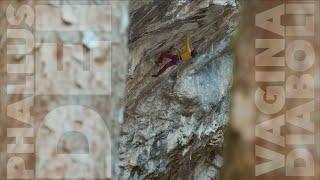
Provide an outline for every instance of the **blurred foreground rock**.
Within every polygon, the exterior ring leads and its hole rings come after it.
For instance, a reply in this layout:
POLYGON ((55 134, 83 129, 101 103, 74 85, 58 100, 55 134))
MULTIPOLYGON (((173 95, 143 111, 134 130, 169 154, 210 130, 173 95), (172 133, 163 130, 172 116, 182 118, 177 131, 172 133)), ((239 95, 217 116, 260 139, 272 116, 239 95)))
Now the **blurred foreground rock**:
MULTIPOLYGON (((26 142, 34 144, 35 148, 34 153, 13 154, 8 152, 18 150, 25 152, 20 146, 13 146, 7 152, 6 144, 15 144, 15 138, 6 138, 1 149, 3 160, 3 177, 15 176, 22 180, 21 167, 30 170, 31 179, 54 178, 60 179, 73 178, 98 178, 115 177, 114 166, 117 159, 117 140, 120 130, 120 125, 123 121, 124 98, 128 56, 126 30, 128 23, 127 1, 73 1, 51 0, 49 1, 1 1, 1 53, 1 79, 0 83, 1 89, 1 137, 6 137, 7 128, 30 128, 33 135, 26 142), (7 38, 6 31, 12 28, 23 28, 32 33, 34 42, 34 49, 30 54, 34 55, 34 60, 27 62, 29 67, 35 67, 30 73, 18 75, 7 72, 7 64, 25 64, 26 55, 6 55, 7 44, 23 43, 15 38, 7 38), (8 116, 6 110, 8 105, 18 102, 23 102, 27 98, 32 99, 30 113, 32 117, 27 124, 8 116), (6 16, 6 12, 9 5, 13 6, 15 15, 18 8, 28 5, 34 15, 34 19, 30 16, 33 23, 31 27, 27 26, 23 20, 18 26, 10 25, 6 16), (12 88, 6 92, 7 85, 18 81, 10 81, 19 79, 22 86, 26 77, 30 77, 35 89, 29 91, 22 89, 12 88), (15 156, 22 157, 24 161, 14 162, 15 169, 6 169, 7 160, 15 156), (11 93, 17 90, 17 94, 11 93), (88 152, 91 156, 87 157, 88 152)), ((19 134, 27 133, 20 129, 19 134)))

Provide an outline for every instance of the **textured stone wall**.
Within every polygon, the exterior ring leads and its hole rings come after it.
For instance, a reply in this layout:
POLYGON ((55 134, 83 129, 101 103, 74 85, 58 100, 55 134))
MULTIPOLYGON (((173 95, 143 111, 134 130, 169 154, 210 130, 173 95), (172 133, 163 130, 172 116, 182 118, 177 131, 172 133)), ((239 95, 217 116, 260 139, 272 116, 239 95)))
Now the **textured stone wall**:
MULTIPOLYGON (((52 1, 1 1, 1 17, 5 17, 7 8, 10 3, 17 7, 25 3, 35 10, 37 5, 50 5, 39 9, 35 24, 30 27, 26 25, 19 25, 35 34, 32 54, 35 56, 33 73, 17 75, 7 72, 7 63, 24 63, 26 55, 6 55, 7 44, 14 43, 14 38, 6 39, 6 30, 12 27, 5 18, 1 18, 1 91, 1 136, 5 143, 2 147, 3 177, 8 175, 6 166, 9 159, 13 157, 23 157, 22 161, 14 161, 18 168, 9 173, 21 176, 23 169, 36 170, 35 175, 39 177, 54 177, 62 179, 68 177, 109 177, 113 174, 112 179, 216 179, 220 177, 220 170, 223 164, 222 153, 225 129, 229 119, 230 97, 233 75, 233 58, 229 44, 233 33, 237 25, 237 10, 234 0, 197 0, 149 1, 133 0, 127 9, 128 2, 124 1, 52 1), (161 52, 182 47, 182 40, 185 35, 191 35, 192 45, 199 53, 197 57, 170 69, 158 78, 150 77, 159 69, 154 63, 161 52), (34 144, 35 150, 30 153, 6 153, 6 144, 13 144, 16 139, 7 137, 8 127, 30 128, 34 135, 27 142, 34 144), (22 122, 9 116, 7 112, 7 106, 16 102, 28 102, 23 100, 28 99, 34 100, 25 108, 31 113, 32 121, 22 122), (18 79, 23 83, 27 75, 31 77, 35 90, 24 94, 25 89, 20 90, 17 95, 6 91, 7 85, 11 83, 11 78, 18 79), (93 158, 82 160, 64 158, 61 154, 84 154, 93 149, 93 158), (107 8, 94 11, 82 12, 77 5, 94 5, 107 8), (87 28, 81 22, 97 25, 91 30, 69 30, 73 28, 87 28), (55 24, 59 25, 60 31, 47 30, 55 24), (128 33, 125 33, 129 17, 131 22, 128 33), (89 138, 85 138, 77 132, 86 132, 89 138), (72 129, 79 130, 64 134, 63 131, 72 129), (75 162, 82 167, 77 169, 71 164, 75 162), (64 138, 53 141, 59 135, 64 138), (63 46, 67 44, 76 44, 76 46, 63 46), (90 73, 81 72, 86 68, 90 73), (104 125, 100 123, 99 118, 103 119, 104 125), (100 15, 93 19, 95 13, 100 15), (108 30, 100 32, 101 28, 108 30)), ((20 147, 12 146, 11 151, 20 147)), ((16 107, 23 107, 24 103, 16 107)))
POLYGON ((120 179, 217 179, 223 162, 222 153, 224 131, 229 119, 229 95, 232 84, 233 68, 233 58, 229 45, 230 39, 236 26, 237 12, 234 1, 206 1, 202 0, 188 1, 142 1, 136 0, 129 3, 131 23, 129 29, 129 42, 130 58, 126 100, 125 119, 120 138, 120 150, 119 175, 120 179), (161 52, 170 50, 174 52, 174 48, 182 48, 182 41, 184 35, 191 35, 192 47, 198 51, 198 56, 187 62, 182 62, 157 78, 150 77, 157 72, 159 67, 154 64, 161 52))

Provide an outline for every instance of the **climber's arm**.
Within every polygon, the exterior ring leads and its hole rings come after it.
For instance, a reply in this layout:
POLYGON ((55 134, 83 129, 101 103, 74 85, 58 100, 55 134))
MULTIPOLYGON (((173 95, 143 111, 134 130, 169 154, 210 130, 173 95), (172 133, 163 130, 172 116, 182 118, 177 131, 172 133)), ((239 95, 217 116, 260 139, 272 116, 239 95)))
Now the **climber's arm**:
POLYGON ((177 55, 180 55, 181 53, 181 52, 178 48, 174 48, 174 50, 175 50, 177 55))
POLYGON ((190 38, 188 35, 185 39, 184 43, 184 47, 186 51, 190 51, 191 49, 190 42, 190 38))

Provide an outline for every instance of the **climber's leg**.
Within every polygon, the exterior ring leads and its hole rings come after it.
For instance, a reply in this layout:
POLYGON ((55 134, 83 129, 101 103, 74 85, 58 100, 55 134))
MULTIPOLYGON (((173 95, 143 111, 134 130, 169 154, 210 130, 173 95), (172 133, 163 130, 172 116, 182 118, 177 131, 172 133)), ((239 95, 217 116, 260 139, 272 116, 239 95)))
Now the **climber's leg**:
POLYGON ((178 60, 179 60, 178 56, 172 56, 173 59, 168 63, 161 68, 157 74, 151 76, 156 77, 160 75, 164 72, 170 67, 176 65, 177 65, 178 60))
POLYGON ((164 59, 168 59, 172 60, 173 59, 173 55, 171 53, 165 52, 163 54, 162 52, 159 58, 157 62, 156 60, 156 64, 158 65, 164 61, 164 59))

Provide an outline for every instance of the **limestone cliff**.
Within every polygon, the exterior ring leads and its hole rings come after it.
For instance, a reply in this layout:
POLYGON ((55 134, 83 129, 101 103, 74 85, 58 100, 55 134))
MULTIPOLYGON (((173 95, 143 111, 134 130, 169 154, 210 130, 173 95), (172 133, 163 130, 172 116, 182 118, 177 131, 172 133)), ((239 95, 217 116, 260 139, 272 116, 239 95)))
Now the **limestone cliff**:
POLYGON ((224 131, 229 119, 229 106, 230 98, 229 93, 232 85, 233 67, 233 58, 229 45, 232 34, 237 24, 237 11, 235 2, 228 0, 197 0, 191 1, 187 0, 163 1, 151 0, 145 1, 135 0, 130 2, 129 8, 131 21, 129 28, 129 47, 131 59, 129 63, 129 72, 127 82, 127 89, 125 115, 125 121, 123 125, 120 140, 118 171, 120 179, 215 179, 219 177, 219 169, 223 162, 220 154, 223 144, 224 131), (178 48, 182 48, 182 39, 184 35, 191 35, 192 47, 198 51, 198 56, 187 62, 179 63, 178 66, 172 68, 158 78, 151 77, 158 69, 154 62, 161 52, 178 48))
MULTIPOLYGON (((1 50, 0 65, 1 107, 0 132, 2 144, 1 153, 2 169, 0 179, 5 179, 10 173, 20 178, 23 168, 30 170, 29 179, 54 178, 58 179, 95 177, 107 177, 113 179, 218 179, 223 162, 222 153, 224 132, 229 119, 230 100, 233 72, 233 58, 230 47, 230 40, 237 24, 237 9, 234 0, 131 0, 127 10, 127 1, 83 0, 61 0, 27 1, 14 1, 0 1, 1 14, 0 43, 1 50), (17 38, 7 38, 7 30, 11 28, 21 28, 31 32, 34 37, 34 46, 28 54, 36 56, 28 68, 33 67, 31 73, 22 73, 18 75, 7 71, 7 64, 26 64, 26 55, 6 55, 6 45, 21 43, 17 38), (198 56, 169 69, 166 73, 157 78, 150 77, 159 69, 154 63, 161 52, 182 48, 182 37, 190 34, 193 48, 198 51, 198 56), (26 142, 35 146, 35 153, 9 153, 17 149, 14 138, 6 136, 9 127, 26 128, 34 133, 26 142), (25 5, 35 14, 34 24, 29 26, 24 23, 13 26, 8 21, 6 12, 10 3, 15 8, 25 5), (32 117, 32 121, 25 123, 11 117, 7 114, 7 106, 22 101, 15 110, 27 107, 32 117), (27 93, 23 87, 16 95, 8 92, 7 86, 16 83, 26 84, 26 77, 32 77, 34 91, 27 93), (68 116, 64 114, 66 107, 82 106, 93 110, 104 120, 102 124, 96 124, 97 115, 91 111, 75 109, 68 116), (83 161, 72 158, 64 158, 60 154, 87 153, 92 152, 92 158, 83 161), (77 27, 81 23, 97 24, 98 29, 83 27, 87 30, 76 29, 71 31, 67 28, 77 27), (8 171, 7 161, 14 156, 21 157, 24 161, 15 161, 12 171, 8 171), (68 134, 60 133, 73 128, 85 133, 90 142, 73 132, 68 134), (111 43, 101 49, 97 48, 97 40, 111 43), (61 143, 53 144, 53 139, 61 136, 61 143), (105 25, 110 26, 111 30, 103 31, 99 29, 105 25), (93 14, 98 14, 97 18, 84 22, 93 14), (24 100, 29 98, 35 100, 25 106, 24 100), (57 30, 47 30, 54 25, 60 25, 57 30), (80 9, 93 7, 99 8, 96 11, 80 9), (130 26, 126 35, 127 20, 130 19, 130 26), (8 151, 6 144, 14 144, 8 151), (74 163, 82 167, 75 170, 74 163), (94 69, 85 73, 88 66, 94 69), (106 126, 108 130, 107 134, 102 125, 106 126), (91 152, 85 144, 93 148, 91 152), (109 92, 101 96, 100 92, 109 92), (127 49, 127 43, 129 48, 129 55, 127 49), (128 73, 126 78, 128 61, 128 73)), ((26 152, 27 148, 21 148, 19 152, 26 152)))

